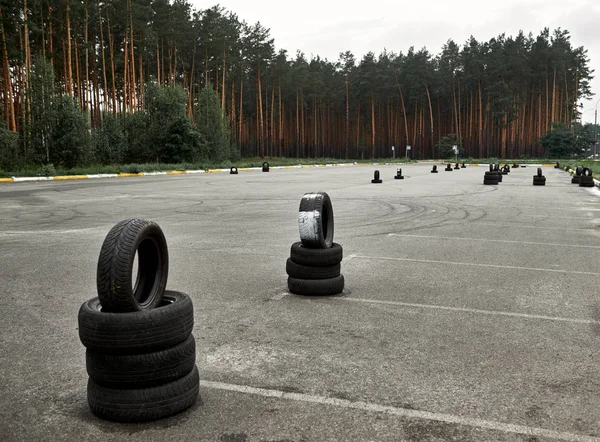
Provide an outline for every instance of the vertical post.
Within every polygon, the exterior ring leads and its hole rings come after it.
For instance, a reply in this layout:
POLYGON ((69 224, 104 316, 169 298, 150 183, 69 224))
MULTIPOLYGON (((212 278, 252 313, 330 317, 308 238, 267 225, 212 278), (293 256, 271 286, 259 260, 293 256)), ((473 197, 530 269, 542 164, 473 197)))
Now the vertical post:
POLYGON ((598 133, 597 128, 597 108, 598 102, 597 102, 595 111, 594 134, 595 132, 594 141, 594 160, 596 160, 596 156, 598 148, 598 144, 597 137, 598 133))

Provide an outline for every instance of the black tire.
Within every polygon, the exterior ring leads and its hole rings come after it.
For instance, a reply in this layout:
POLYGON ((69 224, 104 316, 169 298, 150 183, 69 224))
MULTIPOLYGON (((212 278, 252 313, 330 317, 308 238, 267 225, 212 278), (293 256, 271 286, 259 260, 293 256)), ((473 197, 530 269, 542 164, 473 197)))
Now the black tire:
POLYGON ((158 352, 129 355, 117 355, 86 350, 86 367, 89 377, 97 384, 109 388, 126 389, 147 388, 175 381, 191 372, 195 364, 196 358, 196 348, 194 336, 190 335, 187 340, 177 345, 158 352))
POLYGON ((264 162, 262 165, 262 171, 265 172, 269 172, 270 168, 270 167, 268 162, 264 162))
POLYGON ((484 179, 483 185, 497 185, 499 184, 498 180, 484 179))
POLYGON ((500 172, 496 172, 498 177, 498 181, 501 183, 503 179, 502 174, 500 172))
POLYGON ((340 275, 341 267, 340 263, 329 266, 309 266, 297 264, 289 258, 286 260, 286 272, 290 277, 300 279, 327 279, 334 278, 340 275))
POLYGON ((319 266, 324 267, 339 264, 343 258, 343 247, 337 243, 333 243, 330 248, 322 249, 317 249, 304 247, 301 242, 296 242, 291 245, 290 256, 291 260, 297 264, 308 266, 319 266))
POLYGON ((404 176, 400 176, 396 175, 395 177, 394 175, 394 179, 404 179, 404 176))
POLYGON ((546 181, 546 177, 544 176, 540 176, 534 175, 533 178, 534 181, 538 181, 542 182, 541 181, 545 182, 546 181))
POLYGON ((372 183, 381 183, 384 182, 380 179, 374 180, 376 179, 372 179, 371 182, 372 183))
POLYGON ((438 173, 438 170, 432 170, 431 173, 438 173))
POLYGON ((327 296, 339 294, 343 291, 344 285, 344 278, 341 274, 335 278, 325 279, 300 279, 288 277, 288 288, 291 293, 300 295, 311 296, 327 296))
POLYGON ((189 296, 184 293, 166 290, 161 305, 153 309, 134 312, 120 313, 104 312, 98 298, 92 298, 81 305, 78 316, 79 336, 82 343, 86 348, 94 351, 115 354, 137 354, 155 352, 174 346, 188 339, 193 329, 194 321, 193 305, 189 296))
POLYGON ((571 183, 578 184, 579 184, 580 180, 580 176, 574 175, 572 178, 571 183))
POLYGON ((230 173, 231 174, 238 174, 238 170, 237 167, 233 166, 232 168, 231 166, 230 173))
POLYGON ((579 178, 579 186, 582 187, 594 187, 594 180, 592 176, 585 175, 581 175, 579 178))
POLYGON ((300 239, 305 248, 329 248, 333 245, 334 229, 334 217, 332 204, 329 195, 325 192, 318 192, 314 193, 305 193, 300 202, 298 219, 300 239))
POLYGON ((494 171, 486 171, 484 174, 485 177, 497 177, 498 175, 498 173, 494 171))
POLYGON ((129 312, 153 308, 160 304, 167 282, 169 261, 167 243, 161 228, 156 223, 140 219, 129 219, 117 223, 108 233, 103 243, 97 265, 97 284, 98 296, 105 312, 129 312), (138 259, 137 281, 132 285, 133 264, 137 253, 138 259))
POLYGON ((199 395, 199 372, 195 365, 190 373, 175 381, 155 387, 135 389, 116 389, 108 388, 98 385, 90 378, 88 379, 87 392, 88 403, 93 414, 103 419, 117 422, 128 423, 153 421, 176 414, 190 407, 196 402, 199 395))
POLYGON ((585 176, 591 177, 593 175, 591 169, 587 167, 584 167, 582 171, 582 175, 585 176))
POLYGON ((542 172, 542 168, 540 167, 538 167, 537 170, 537 175, 538 177, 542 177, 543 176, 542 172))
POLYGON ((583 172, 583 167, 581 166, 577 166, 575 171, 577 176, 581 176, 583 172))

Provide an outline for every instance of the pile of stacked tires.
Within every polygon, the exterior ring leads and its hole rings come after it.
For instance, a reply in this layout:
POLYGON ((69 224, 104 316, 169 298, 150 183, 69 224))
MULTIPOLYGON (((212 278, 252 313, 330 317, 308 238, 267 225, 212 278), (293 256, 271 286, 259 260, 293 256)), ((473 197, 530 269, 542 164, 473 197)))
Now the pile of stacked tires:
POLYGON ((78 316, 80 340, 86 348, 86 367, 88 375, 87 395, 88 403, 93 414, 103 419, 120 422, 139 422, 155 420, 175 414, 188 408, 196 402, 199 394, 199 375, 196 363, 196 349, 193 335, 194 315, 192 302, 189 296, 181 292, 165 290, 169 265, 166 238, 157 223, 141 219, 129 219, 117 223, 108 233, 101 248, 97 269, 97 284, 98 296, 83 303, 78 316), (135 256, 138 260, 136 281, 133 281, 135 256))
POLYGON ((581 174, 579 178, 579 186, 582 187, 594 187, 594 181, 591 169, 587 167, 583 167, 581 171, 581 174))
POLYGON ((290 293, 301 295, 311 295, 322 296, 340 294, 344 288, 344 278, 341 272, 341 263, 343 256, 343 249, 340 244, 333 242, 334 224, 333 210, 331 200, 328 194, 324 192, 317 192, 313 193, 306 193, 301 199, 298 219, 299 225, 300 241, 292 244, 289 257, 286 263, 286 271, 288 275, 288 286, 290 293))
POLYGON ((496 169, 496 165, 494 164, 490 164, 489 167, 489 171, 486 171, 484 175, 484 179, 483 184, 486 185, 498 185, 501 180, 501 173, 496 169))
POLYGON ((536 186, 545 186, 546 182, 546 177, 543 175, 541 166, 540 168, 538 166, 536 175, 533 176, 533 185, 536 186))

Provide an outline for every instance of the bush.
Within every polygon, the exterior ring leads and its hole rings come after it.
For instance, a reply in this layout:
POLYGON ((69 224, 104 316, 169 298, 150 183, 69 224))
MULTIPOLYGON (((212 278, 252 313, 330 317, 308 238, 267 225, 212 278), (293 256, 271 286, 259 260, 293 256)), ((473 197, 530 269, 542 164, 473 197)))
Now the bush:
POLYGON ((53 164, 46 164, 41 167, 40 171, 40 175, 45 176, 56 176, 57 174, 56 170, 53 164))
POLYGON ((18 147, 18 134, 9 130, 6 126, 5 121, 0 118, 0 169, 10 170, 16 167, 18 161, 17 157, 18 147))
POLYGON ((102 127, 94 131, 92 135, 92 142, 94 157, 95 161, 104 164, 122 163, 128 148, 127 140, 124 129, 122 119, 116 117, 111 114, 106 114, 102 123, 102 127))
POLYGON ((456 154, 453 149, 454 145, 458 146, 459 151, 458 154, 460 156, 464 154, 464 150, 461 140, 454 134, 450 134, 440 138, 437 147, 439 150, 440 158, 453 158, 456 154))

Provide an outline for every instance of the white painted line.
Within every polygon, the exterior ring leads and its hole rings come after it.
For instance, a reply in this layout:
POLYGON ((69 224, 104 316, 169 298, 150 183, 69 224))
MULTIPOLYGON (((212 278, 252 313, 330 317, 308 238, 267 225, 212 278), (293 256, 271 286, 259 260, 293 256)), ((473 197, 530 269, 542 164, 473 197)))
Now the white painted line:
POLYGON ((435 421, 484 429, 520 434, 537 437, 543 437, 572 442, 600 442, 600 438, 573 433, 555 431, 537 427, 533 427, 454 415, 417 410, 359 401, 353 401, 342 399, 298 393, 292 393, 278 390, 203 380, 199 382, 202 387, 287 400, 333 406, 349 409, 353 409, 376 413, 388 414, 405 418, 435 421))
POLYGON ((207 172, 204 170, 186 170, 187 174, 205 173, 207 172))
MULTIPOLYGON (((592 229, 586 228, 571 228, 555 227, 551 227, 536 225, 535 226, 529 225, 518 224, 500 223, 480 223, 475 221, 471 221, 470 224, 480 226, 480 225, 485 226, 491 226, 512 227, 525 228, 529 229, 544 230, 556 230, 579 231, 589 231, 592 229)), ((457 224, 455 223, 447 223, 450 224, 457 224)))
POLYGON ((87 178, 111 178, 119 176, 116 174, 92 174, 87 176, 89 177, 87 178))
POLYGON ((13 181, 16 182, 20 182, 39 181, 48 181, 53 180, 53 177, 13 177, 13 181))
POLYGON ((357 256, 356 254, 352 254, 347 257, 343 259, 343 262, 346 262, 351 260, 357 256))
POLYGON ((534 268, 514 266, 498 265, 488 264, 445 261, 417 259, 406 258, 386 257, 375 257, 371 256, 357 255, 354 259, 360 258, 364 259, 383 260, 400 261, 424 263, 443 264, 447 264, 461 266, 488 267, 491 268, 512 269, 519 270, 538 271, 559 273, 576 274, 600 276, 600 273, 593 272, 575 271, 555 269, 534 268))
POLYGON ((290 294, 289 292, 285 292, 280 294, 274 295, 274 296, 270 298, 270 300, 277 301, 282 300, 284 297, 289 296, 290 296, 290 294))
POLYGON ((558 317, 512 312, 487 310, 435 305, 414 303, 408 303, 396 301, 378 300, 359 298, 337 297, 331 299, 343 301, 371 304, 379 304, 403 307, 407 307, 427 309, 433 309, 460 312, 484 314, 489 315, 513 317, 531 319, 538 319, 572 323, 590 325, 600 325, 600 321, 583 319, 558 317))
POLYGON ((418 238, 434 239, 449 240, 455 241, 453 240, 476 241, 522 244, 550 246, 573 247, 585 248, 600 249, 600 246, 584 245, 563 244, 559 243, 554 243, 532 242, 526 241, 504 240, 481 238, 455 237, 434 236, 424 235, 415 235, 401 234, 391 233, 387 236, 401 237, 418 238))

